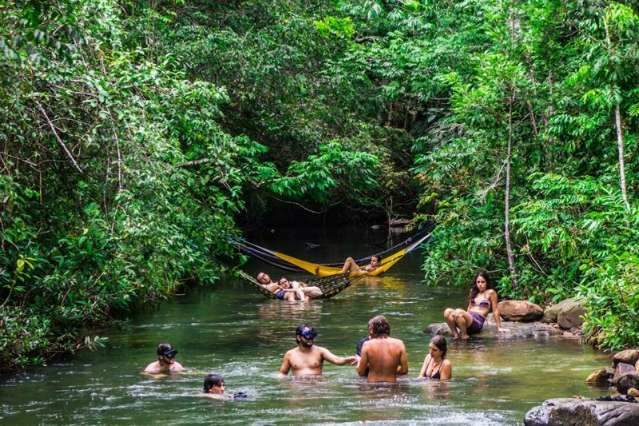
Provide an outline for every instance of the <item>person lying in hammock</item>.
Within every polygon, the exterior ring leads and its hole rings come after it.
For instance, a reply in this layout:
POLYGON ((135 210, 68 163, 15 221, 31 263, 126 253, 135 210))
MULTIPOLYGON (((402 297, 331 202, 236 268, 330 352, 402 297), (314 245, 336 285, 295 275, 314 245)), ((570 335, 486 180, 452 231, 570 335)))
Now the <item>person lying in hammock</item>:
POLYGON ((301 300, 308 301, 309 299, 320 298, 323 294, 322 290, 316 286, 310 286, 304 282, 296 281, 290 281, 286 278, 282 277, 278 282, 280 286, 284 286, 284 288, 290 288, 296 292, 297 300, 301 300))
POLYGON ((288 285, 288 281, 280 283, 276 283, 272 281, 269 275, 263 272, 257 274, 256 278, 262 287, 275 295, 277 299, 281 300, 292 301, 299 300, 303 300, 303 294, 298 290, 292 288, 288 285))
POLYGON ((376 256, 372 256, 368 265, 362 266, 360 267, 352 257, 348 257, 345 262, 340 273, 344 274, 348 274, 352 276, 357 276, 366 275, 375 271, 380 266, 381 260, 381 256, 376 256))

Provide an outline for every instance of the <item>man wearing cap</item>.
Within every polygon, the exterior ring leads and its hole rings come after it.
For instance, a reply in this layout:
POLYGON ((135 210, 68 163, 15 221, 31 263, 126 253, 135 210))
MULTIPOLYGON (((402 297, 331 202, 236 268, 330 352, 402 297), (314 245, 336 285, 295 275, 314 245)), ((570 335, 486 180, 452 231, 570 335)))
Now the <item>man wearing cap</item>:
POLYGON ((160 343, 157 348, 156 352, 158 357, 158 360, 151 363, 145 368, 144 373, 151 374, 172 374, 181 372, 185 370, 183 366, 178 362, 175 359, 177 352, 169 343, 160 343))
POLYGON ((318 333, 314 329, 304 323, 296 328, 296 335, 297 347, 290 350, 285 354, 279 371, 281 375, 287 375, 291 369, 293 376, 316 376, 322 374, 323 363, 325 360, 333 364, 338 365, 354 364, 356 360, 355 356, 345 357, 340 357, 333 354, 326 348, 314 345, 314 339, 318 333))
POLYGON ((368 325, 370 339, 363 344, 361 351, 361 357, 357 366, 357 371, 360 376, 367 376, 369 382, 396 382, 396 376, 407 374, 408 368, 407 352, 404 344, 401 340, 390 337, 390 326, 385 317, 380 314, 370 319, 368 325))

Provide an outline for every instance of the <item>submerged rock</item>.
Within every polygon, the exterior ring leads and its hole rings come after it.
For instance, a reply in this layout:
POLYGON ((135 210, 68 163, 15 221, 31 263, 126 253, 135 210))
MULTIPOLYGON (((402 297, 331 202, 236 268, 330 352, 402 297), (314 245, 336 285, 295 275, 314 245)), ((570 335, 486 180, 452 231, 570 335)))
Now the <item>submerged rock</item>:
POLYGON ((631 426, 639 424, 639 404, 626 402, 586 400, 575 398, 558 398, 544 401, 542 405, 533 408, 526 413, 524 420, 525 426, 560 425, 572 425, 576 426, 587 425, 620 426, 631 426))
POLYGON ((506 300, 498 303, 498 309, 503 319, 508 321, 529 322, 536 321, 542 318, 544 314, 543 310, 540 306, 524 300, 506 300))

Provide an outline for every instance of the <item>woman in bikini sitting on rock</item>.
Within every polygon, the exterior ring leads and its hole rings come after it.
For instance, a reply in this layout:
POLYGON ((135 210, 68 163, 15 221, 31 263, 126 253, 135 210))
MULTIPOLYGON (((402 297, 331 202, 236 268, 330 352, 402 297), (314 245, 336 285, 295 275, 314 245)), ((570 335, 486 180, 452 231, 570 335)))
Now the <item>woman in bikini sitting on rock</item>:
POLYGON ((467 310, 448 308, 444 311, 444 318, 450 329, 454 339, 468 339, 470 334, 478 334, 482 329, 488 313, 492 311, 493 315, 498 331, 506 331, 501 328, 501 320, 498 308, 498 296, 494 289, 486 272, 480 271, 475 276, 471 290, 467 310))

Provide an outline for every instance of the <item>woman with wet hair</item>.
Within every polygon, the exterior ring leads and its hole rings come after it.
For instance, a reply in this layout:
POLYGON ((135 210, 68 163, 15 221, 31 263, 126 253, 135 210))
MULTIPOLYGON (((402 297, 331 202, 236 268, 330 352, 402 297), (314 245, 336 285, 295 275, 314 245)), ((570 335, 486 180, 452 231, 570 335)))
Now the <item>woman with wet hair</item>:
POLYGON ((452 376, 452 365, 450 360, 446 359, 447 349, 447 342, 445 337, 437 335, 432 338, 429 344, 429 352, 424 361, 418 376, 420 378, 427 378, 440 381, 449 380, 452 376))
POLYGON ((498 331, 506 331, 501 326, 501 320, 498 308, 498 297, 496 292, 493 288, 488 275, 485 271, 479 271, 475 276, 471 287, 468 306, 466 310, 449 308, 445 309, 444 314, 444 318, 449 327, 454 339, 468 339, 469 335, 479 333, 483 327, 488 313, 492 311, 493 315, 498 331))

